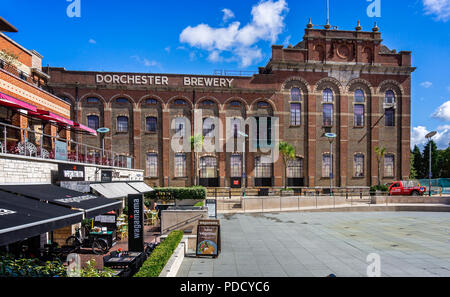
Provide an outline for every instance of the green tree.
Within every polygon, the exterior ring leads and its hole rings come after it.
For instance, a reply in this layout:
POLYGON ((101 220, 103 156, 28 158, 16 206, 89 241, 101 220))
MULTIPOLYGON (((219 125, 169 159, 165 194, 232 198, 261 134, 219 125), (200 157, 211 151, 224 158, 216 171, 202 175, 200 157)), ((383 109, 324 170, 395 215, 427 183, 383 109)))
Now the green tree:
POLYGON ((438 153, 437 146, 435 142, 431 140, 431 141, 428 142, 424 148, 423 154, 423 158, 422 167, 425 173, 423 178, 428 178, 429 176, 429 158, 430 148, 431 146, 432 167, 431 165, 432 171, 432 177, 435 178, 439 178, 439 176, 438 153))
POLYGON ((445 150, 439 150, 438 153, 438 159, 439 173, 439 177, 444 178, 450 178, 450 147, 445 150))
POLYGON ((423 157, 421 152, 418 146, 416 144, 411 154, 412 161, 411 170, 412 173, 414 169, 415 177, 413 178, 424 178, 425 174, 423 168, 423 157))
POLYGON ((294 146, 286 142, 280 142, 279 145, 279 151, 283 158, 284 163, 285 171, 284 170, 285 189, 287 189, 287 173, 288 165, 290 160, 294 160, 296 156, 294 155, 296 154, 294 146))
POLYGON ((377 147, 379 146, 375 147, 375 151, 377 159, 378 171, 377 179, 378 183, 378 186, 381 186, 381 178, 380 180, 381 172, 381 161, 384 157, 386 153, 386 148, 384 147, 377 147))

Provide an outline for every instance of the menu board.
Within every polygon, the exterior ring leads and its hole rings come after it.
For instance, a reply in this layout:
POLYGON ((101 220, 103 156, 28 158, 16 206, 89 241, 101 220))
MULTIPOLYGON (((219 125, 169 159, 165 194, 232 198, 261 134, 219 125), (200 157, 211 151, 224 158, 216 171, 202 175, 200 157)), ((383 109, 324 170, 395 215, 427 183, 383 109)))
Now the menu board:
POLYGON ((220 236, 220 220, 199 220, 197 230, 197 239, 196 256, 203 256, 218 257, 221 249, 220 236))

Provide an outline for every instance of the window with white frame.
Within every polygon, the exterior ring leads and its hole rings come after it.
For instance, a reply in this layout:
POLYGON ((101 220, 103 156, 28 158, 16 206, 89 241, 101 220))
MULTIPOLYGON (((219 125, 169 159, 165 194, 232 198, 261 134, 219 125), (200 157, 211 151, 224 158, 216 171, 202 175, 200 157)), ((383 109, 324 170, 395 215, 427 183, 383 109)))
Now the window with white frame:
POLYGON ((328 103, 332 103, 334 100, 333 93, 331 89, 327 88, 325 90, 324 88, 323 95, 323 102, 328 103))
POLYGON ((230 165, 230 176, 234 178, 240 178, 242 175, 242 156, 240 155, 233 155, 231 156, 230 165))
POLYGON ((175 159, 174 166, 175 164, 175 169, 174 173, 175 177, 186 177, 186 155, 183 153, 178 153, 176 154, 175 155, 175 159))
POLYGON ((386 154, 384 158, 384 176, 387 177, 394 177, 394 164, 395 156, 392 154, 386 154))
POLYGON ((301 103, 291 103, 291 125, 293 126, 297 126, 301 125, 301 103))
POLYGON ((94 130, 100 129, 99 128, 99 116, 95 115, 91 115, 87 116, 88 127, 94 130))
POLYGON ((362 154, 355 154, 354 157, 354 176, 357 177, 364 177, 364 155, 362 154))
POLYGON ((126 116, 121 116, 117 117, 117 132, 128 132, 128 117, 126 116))
POLYGON ((155 153, 147 153, 146 158, 146 173, 148 177, 158 177, 158 155, 155 153))
POLYGON ((364 92, 360 89, 359 89, 354 92, 354 102, 361 103, 365 102, 365 97, 364 92))
POLYGON ((322 155, 322 177, 325 178, 329 178, 331 177, 332 167, 331 169, 332 164, 331 159, 331 154, 329 153, 327 153, 322 155))
POLYGON ((291 101, 301 101, 301 93, 300 89, 295 87, 291 89, 291 101))
POLYGON ((287 173, 287 177, 290 178, 303 178, 303 158, 297 157, 295 159, 291 160, 289 160, 288 164, 287 173))
POLYGON ((256 158, 255 156, 255 169, 254 167, 255 173, 255 177, 258 178, 271 178, 272 176, 272 163, 268 157, 261 156, 257 156, 256 158))
POLYGON ((200 178, 216 178, 217 176, 217 158, 212 156, 208 156, 200 158, 200 178))

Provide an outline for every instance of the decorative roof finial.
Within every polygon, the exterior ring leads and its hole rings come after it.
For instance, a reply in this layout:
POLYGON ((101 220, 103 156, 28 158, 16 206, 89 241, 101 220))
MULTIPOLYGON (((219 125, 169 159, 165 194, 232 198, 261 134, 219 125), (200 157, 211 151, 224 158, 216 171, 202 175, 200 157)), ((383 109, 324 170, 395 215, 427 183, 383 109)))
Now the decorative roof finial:
POLYGON ((378 25, 377 27, 377 22, 375 22, 375 24, 372 30, 374 32, 378 32, 379 30, 378 25))
POLYGON ((331 26, 329 22, 329 20, 327 20, 327 24, 323 27, 327 30, 328 30, 332 27, 331 26))
POLYGON ((362 29, 361 24, 360 26, 360 21, 358 20, 357 26, 356 29, 355 27, 356 31, 361 31, 362 29))
POLYGON ((309 29, 313 28, 313 25, 311 21, 311 18, 309 18, 309 23, 307 25, 308 30, 309 29))

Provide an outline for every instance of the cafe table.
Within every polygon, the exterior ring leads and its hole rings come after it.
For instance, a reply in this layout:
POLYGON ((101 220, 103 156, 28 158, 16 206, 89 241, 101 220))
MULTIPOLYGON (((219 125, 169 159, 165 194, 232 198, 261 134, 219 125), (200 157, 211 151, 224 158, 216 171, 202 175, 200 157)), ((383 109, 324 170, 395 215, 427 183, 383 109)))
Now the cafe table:
POLYGON ((127 268, 132 266, 137 263, 136 262, 138 258, 143 254, 139 252, 124 252, 121 257, 112 257, 105 262, 104 265, 106 267, 123 269, 121 268, 127 268))

